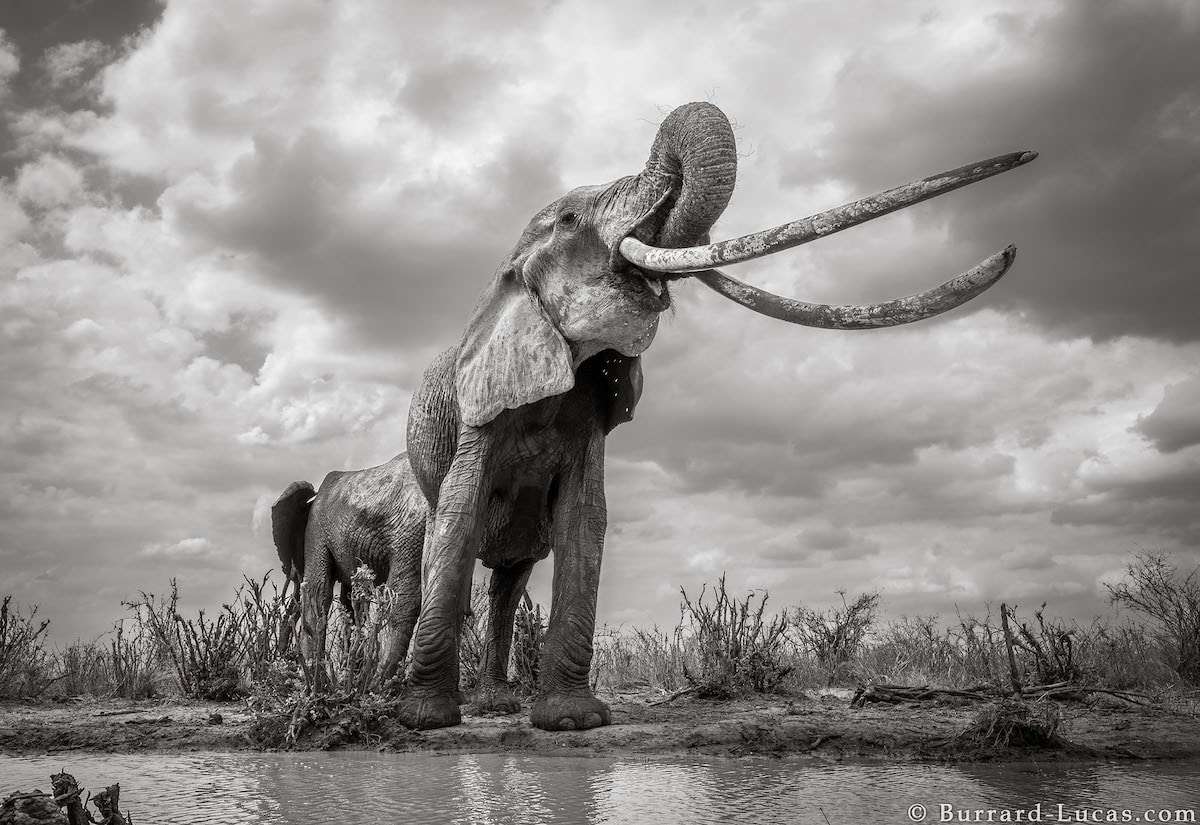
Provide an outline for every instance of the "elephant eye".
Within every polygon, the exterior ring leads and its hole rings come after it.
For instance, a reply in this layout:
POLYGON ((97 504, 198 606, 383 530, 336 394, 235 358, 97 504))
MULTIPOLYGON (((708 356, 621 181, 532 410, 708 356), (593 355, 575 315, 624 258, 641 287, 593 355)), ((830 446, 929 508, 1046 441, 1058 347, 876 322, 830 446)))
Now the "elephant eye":
POLYGON ((563 226, 572 226, 578 221, 578 215, 572 211, 565 211, 558 216, 558 223, 563 226))

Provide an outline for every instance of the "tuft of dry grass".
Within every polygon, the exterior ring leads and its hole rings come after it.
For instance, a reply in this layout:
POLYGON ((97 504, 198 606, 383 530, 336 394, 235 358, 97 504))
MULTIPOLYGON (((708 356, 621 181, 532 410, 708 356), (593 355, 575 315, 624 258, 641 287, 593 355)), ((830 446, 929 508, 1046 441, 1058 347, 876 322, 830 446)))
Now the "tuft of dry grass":
POLYGON ((601 628, 595 639, 592 677, 593 689, 602 689, 612 693, 651 688, 671 693, 686 686, 683 675, 684 667, 695 659, 692 641, 684 639, 682 628, 678 628, 672 633, 668 633, 655 626, 651 628, 601 628))
POLYGON ((970 723, 959 735, 959 741, 980 747, 995 748, 1019 747, 1040 748, 1056 748, 1064 743, 1057 733, 1063 717, 1057 706, 1049 700, 1029 701, 1006 699, 985 705, 975 715, 970 723))

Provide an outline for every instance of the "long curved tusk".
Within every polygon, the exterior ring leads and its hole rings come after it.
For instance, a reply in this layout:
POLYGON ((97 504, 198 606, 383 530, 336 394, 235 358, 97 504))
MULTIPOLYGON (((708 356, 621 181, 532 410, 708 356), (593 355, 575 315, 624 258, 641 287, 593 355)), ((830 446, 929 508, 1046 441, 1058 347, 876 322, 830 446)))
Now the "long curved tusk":
POLYGON ((618 249, 625 258, 640 268, 661 272, 682 273, 702 272, 716 266, 749 261, 823 237, 1028 163, 1037 157, 1037 152, 1027 150, 1007 154, 940 173, 869 196, 860 200, 770 229, 706 245, 675 249, 653 247, 631 237, 623 239, 618 249))
POLYGON ((696 273, 694 277, 722 295, 758 313, 792 323, 819 328, 845 330, 878 328, 910 323, 937 315, 959 306, 987 289, 1002 277, 1015 259, 1016 247, 1010 244, 1006 249, 987 258, 974 267, 935 288, 918 294, 871 305, 842 305, 814 304, 783 297, 744 283, 715 269, 696 273))

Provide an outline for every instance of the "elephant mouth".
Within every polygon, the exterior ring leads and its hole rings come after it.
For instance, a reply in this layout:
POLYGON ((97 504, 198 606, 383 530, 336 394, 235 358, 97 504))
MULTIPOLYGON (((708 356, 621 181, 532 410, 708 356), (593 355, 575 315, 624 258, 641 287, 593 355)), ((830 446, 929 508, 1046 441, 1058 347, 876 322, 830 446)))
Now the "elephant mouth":
POLYGON ((670 276, 665 273, 651 271, 626 263, 622 266, 617 267, 614 273, 624 289, 640 307, 653 312, 663 312, 671 306, 671 296, 668 283, 670 276))
POLYGON ((639 242, 654 246, 661 242, 662 231, 678 194, 672 189, 667 189, 651 207, 627 229, 614 247, 610 261, 610 266, 615 276, 632 290, 635 298, 642 307, 655 312, 665 311, 671 304, 669 282, 689 275, 657 271, 637 265, 620 252, 622 242, 631 238, 639 242))

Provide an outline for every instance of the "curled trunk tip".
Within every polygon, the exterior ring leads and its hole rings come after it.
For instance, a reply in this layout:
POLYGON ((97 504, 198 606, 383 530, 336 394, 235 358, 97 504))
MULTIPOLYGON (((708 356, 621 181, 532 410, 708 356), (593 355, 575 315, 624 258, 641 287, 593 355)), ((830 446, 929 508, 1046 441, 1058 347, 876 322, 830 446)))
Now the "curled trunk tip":
POLYGON ((736 142, 728 119, 716 105, 705 102, 693 102, 678 107, 670 113, 660 126, 645 167, 639 177, 647 200, 652 202, 670 190, 676 194, 675 201, 657 238, 658 245, 671 248, 707 240, 707 232, 728 204, 736 181, 736 142))

